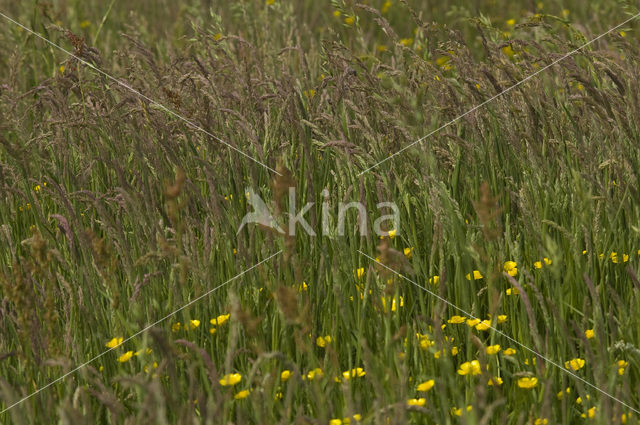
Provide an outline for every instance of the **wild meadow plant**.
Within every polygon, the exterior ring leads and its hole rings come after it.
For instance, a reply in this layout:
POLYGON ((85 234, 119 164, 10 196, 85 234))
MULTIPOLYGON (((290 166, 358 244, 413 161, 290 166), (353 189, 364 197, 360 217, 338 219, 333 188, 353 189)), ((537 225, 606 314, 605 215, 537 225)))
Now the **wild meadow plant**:
POLYGON ((100 2, 94 1, 0 2, 0 423, 38 423, 431 424, 475 424, 636 423, 640 417, 640 208, 639 65, 637 5, 629 2, 508 2, 330 1, 178 1, 100 2), (246 193, 260 196, 271 220, 240 223, 255 209, 246 193), (302 216, 314 231, 280 232, 305 205, 302 216), (400 220, 374 223, 384 202, 395 205, 400 220), (359 205, 340 214, 339 205, 359 205))

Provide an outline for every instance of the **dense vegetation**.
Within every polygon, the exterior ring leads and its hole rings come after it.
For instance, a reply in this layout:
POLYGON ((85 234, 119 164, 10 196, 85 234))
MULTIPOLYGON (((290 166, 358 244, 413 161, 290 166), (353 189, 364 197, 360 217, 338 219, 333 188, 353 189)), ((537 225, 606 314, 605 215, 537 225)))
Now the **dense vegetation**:
POLYGON ((133 423, 336 424, 476 424, 637 423, 640 413, 640 111, 638 22, 635 18, 561 61, 557 60, 638 13, 633 1, 377 1, 185 0, 4 2, 0 5, 0 103, 0 423, 133 423), (298 229, 294 236, 251 224, 236 232, 249 206, 247 191, 258 193, 284 228, 289 218, 289 186, 296 189, 296 213, 307 202, 315 203, 305 215, 316 235, 298 229), (381 238, 372 231, 380 202, 394 202, 400 210, 400 226, 381 238), (336 232, 339 201, 366 204, 369 232, 361 232, 356 212, 349 212, 345 234, 336 232), (323 202, 329 206, 329 232, 323 232, 323 202))

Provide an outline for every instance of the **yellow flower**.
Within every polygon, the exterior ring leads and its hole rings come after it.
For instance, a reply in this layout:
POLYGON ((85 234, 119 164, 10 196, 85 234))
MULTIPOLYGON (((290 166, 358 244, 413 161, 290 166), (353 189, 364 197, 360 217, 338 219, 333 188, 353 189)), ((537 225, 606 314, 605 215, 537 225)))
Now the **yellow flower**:
POLYGON ((383 14, 387 13, 392 4, 391 1, 387 0, 383 5, 380 10, 382 14, 383 14))
POLYGON ((545 418, 538 418, 534 421, 534 425, 546 425, 548 424, 548 420, 545 418))
POLYGON ((133 357, 133 351, 128 351, 119 357, 118 357, 117 361, 121 363, 127 362, 129 360, 133 357))
POLYGON ((490 320, 486 320, 486 319, 482 321, 475 326, 476 330, 481 331, 485 331, 491 328, 491 324, 490 320))
POLYGON ((181 324, 180 322, 176 322, 178 323, 174 323, 171 327, 171 330, 174 332, 176 332, 180 330, 181 328, 181 324))
POLYGON ((195 319, 191 320, 190 319, 189 325, 191 330, 195 329, 199 326, 201 322, 199 320, 195 319))
POLYGON ((436 382, 432 379, 426 381, 421 383, 417 386, 416 390, 420 392, 426 392, 430 390, 434 387, 435 383, 436 382))
POLYGON ((275 2, 275 0, 266 0, 266 5, 273 5, 275 2))
POLYGON ((280 378, 282 382, 285 382, 290 379, 291 375, 291 371, 287 370, 285 370, 281 372, 280 378))
POLYGON ((341 425, 343 424, 342 420, 338 418, 335 418, 330 420, 329 425, 341 425))
POLYGON ((36 192, 39 192, 41 190, 41 186, 40 185, 36 185, 34 188, 35 193, 36 192))
POLYGON ((451 352, 452 356, 456 356, 459 352, 459 351, 458 347, 455 346, 451 348, 451 352))
POLYGON ((501 348, 499 344, 495 344, 497 345, 492 345, 487 347, 486 349, 486 353, 489 355, 494 355, 500 352, 501 348))
POLYGON ((220 385, 225 386, 233 386, 241 382, 242 378, 241 374, 237 373, 234 373, 223 376, 223 378, 219 380, 220 385))
POLYGON ((353 25, 355 21, 355 18, 351 16, 349 16, 344 19, 344 23, 347 25, 353 25))
POLYGON ((589 329, 585 331, 585 335, 587 339, 591 339, 595 337, 594 329, 589 329))
POLYGON ((511 270, 516 268, 517 267, 517 263, 514 261, 506 261, 503 266, 503 270, 507 272, 508 272, 511 270))
POLYGON ((499 386, 503 384, 503 379, 500 377, 494 377, 489 379, 487 384, 490 386, 499 386))
POLYGON ((439 281, 439 277, 440 276, 436 275, 430 278, 429 279, 429 283, 434 285, 438 283, 439 281))
POLYGON ((424 398, 412 398, 407 401, 407 405, 410 406, 424 406, 426 403, 426 399, 424 398))
POLYGON ((466 323, 469 327, 473 327, 480 323, 480 319, 474 318, 472 319, 468 319, 466 322, 466 323))
POLYGON ((541 261, 537 261, 533 263, 534 268, 539 269, 543 268, 542 267, 542 263, 541 261))
POLYGON ((452 415, 457 416, 461 416, 462 414, 462 409, 454 407, 450 409, 450 411, 452 415))
POLYGON ((342 13, 338 10, 336 10, 333 12, 333 16, 335 17, 339 17, 341 14, 342 13))
POLYGON ((84 29, 85 28, 89 27, 91 25, 90 21, 86 20, 85 20, 80 23, 80 27, 84 29))
POLYGON ((113 348, 116 347, 122 343, 123 339, 122 337, 116 338, 114 336, 114 338, 105 344, 105 346, 109 348, 113 348))
POLYGON ((517 288, 508 288, 506 291, 506 295, 518 295, 519 293, 519 292, 517 288))
POLYGON ((503 354, 506 355, 511 356, 515 354, 516 352, 516 350, 512 348, 508 348, 504 350, 503 349, 503 354))
POLYGON ((587 410, 587 414, 581 414, 582 419, 587 417, 591 419, 595 417, 596 411, 596 407, 593 407, 587 410))
POLYGON ((450 57, 448 56, 440 56, 442 57, 438 57, 435 62, 436 62, 437 65, 442 67, 447 64, 450 60, 450 57))
POLYGON ((570 369, 576 371, 582 368, 585 364, 585 360, 579 358, 575 358, 573 359, 565 362, 565 368, 570 369))
POLYGON ((566 18, 569 16, 570 12, 568 9, 563 9, 562 12, 563 17, 566 18))
POLYGON ((498 315, 498 318, 497 323, 500 324, 505 323, 508 319, 507 315, 498 315))
POLYGON ((404 38, 400 40, 400 42, 403 46, 407 46, 407 47, 413 44, 413 38, 404 38))
MULTIPOLYGON (((473 273, 473 279, 475 280, 479 280, 483 278, 482 274, 478 270, 474 270, 473 273)), ((470 273, 466 275, 466 279, 468 280, 471 280, 471 275, 470 273)))
POLYGON ((315 94, 315 90, 311 89, 307 90, 305 90, 304 93, 305 97, 309 98, 313 98, 315 94))
POLYGON ((552 260, 546 257, 544 257, 543 260, 546 265, 550 265, 552 264, 552 260))
POLYGON ((64 73, 65 69, 64 65, 62 65, 59 67, 59 71, 62 75, 64 73))
POLYGON ((211 334, 215 334, 217 331, 218 330, 214 327, 212 327, 209 329, 209 333, 211 334))
POLYGON ((377 51, 380 52, 384 52, 388 50, 386 49, 388 49, 386 45, 378 45, 377 47, 377 51))
POLYGON ((538 380, 536 377, 524 377, 518 379, 517 384, 519 388, 529 389, 533 388, 537 386, 538 380))
POLYGON ((249 396, 250 392, 249 390, 242 390, 234 395, 234 399, 239 400, 243 399, 249 396))
POLYGON ((455 315, 451 317, 447 322, 451 324, 460 324, 465 322, 467 320, 463 317, 458 315, 455 315))
POLYGON ((510 19, 506 21, 506 24, 509 26, 514 26, 516 22, 515 19, 510 19))
POLYGON ((311 370, 310 370, 306 376, 308 380, 312 380, 316 377, 323 377, 323 372, 320 368, 316 368, 311 370))
POLYGON ((515 52, 511 46, 512 45, 507 45, 507 46, 502 48, 503 53, 504 53, 511 58, 514 56, 515 56, 515 52))
POLYGON ((457 372, 460 375, 466 375, 470 374, 473 375, 477 375, 481 373, 481 369, 480 364, 478 360, 474 360, 470 362, 466 362, 460 365, 460 367, 457 372))
MULTIPOLYGON (((222 38, 222 34, 220 33, 216 33, 213 37, 214 41, 218 41, 222 38)), ((225 195, 225 200, 227 200, 227 198, 225 195)))
POLYGON ((362 268, 358 268, 356 271, 356 276, 357 278, 361 278, 364 274, 365 270, 363 266, 362 268))
POLYGON ((359 367, 357 367, 357 368, 342 372, 342 376, 347 380, 348 380, 353 377, 361 377, 366 375, 366 373, 363 368, 359 367))
POLYGON ((404 248, 404 250, 403 251, 405 256, 410 259, 412 256, 412 252, 413 248, 409 247, 408 248, 404 248))
POLYGON ((420 348, 423 350, 427 350, 432 346, 435 344, 433 340, 432 342, 427 335, 422 335, 418 333, 417 336, 418 336, 420 348))
POLYGON ((211 319, 210 322, 212 325, 216 325, 219 326, 223 324, 230 319, 230 314, 222 314, 224 315, 220 315, 215 318, 211 319))
POLYGON ((324 337, 321 336, 317 337, 316 342, 316 344, 320 347, 326 347, 327 344, 331 343, 332 340, 330 336, 328 335, 324 337))

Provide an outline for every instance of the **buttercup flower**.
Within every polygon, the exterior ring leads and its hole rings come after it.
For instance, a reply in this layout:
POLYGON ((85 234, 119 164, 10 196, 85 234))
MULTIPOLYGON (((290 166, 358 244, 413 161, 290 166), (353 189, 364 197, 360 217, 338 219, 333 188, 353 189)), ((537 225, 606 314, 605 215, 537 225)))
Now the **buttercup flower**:
POLYGON ((536 377, 524 377, 518 379, 517 384, 519 388, 528 389, 529 389, 533 388, 537 386, 538 380, 536 377))
POLYGON ((122 343, 123 339, 124 338, 120 337, 118 338, 114 338, 105 344, 105 346, 109 348, 113 348, 116 347, 122 343))
POLYGON ((490 386, 499 386, 503 384, 503 379, 500 377, 492 377, 494 378, 490 378, 487 383, 490 386))
POLYGON ((317 337, 316 341, 316 345, 323 348, 332 341, 331 336, 328 335, 323 337, 321 336, 317 337))
MULTIPOLYGON (((474 270, 473 273, 473 279, 475 280, 479 280, 483 278, 482 274, 478 270, 474 270)), ((466 275, 466 279, 468 280, 471 280, 471 275, 470 273, 466 275)))
POLYGON ((565 368, 570 369, 576 371, 582 368, 585 364, 585 360, 579 358, 575 358, 573 359, 565 362, 565 368))
POLYGON ((222 325, 229 320, 230 316, 230 314, 225 314, 217 316, 217 317, 210 320, 210 323, 215 326, 220 326, 222 325))
POLYGON ((464 317, 456 315, 455 315, 451 317, 447 322, 451 324, 460 324, 465 322, 466 320, 464 317))
POLYGON ((491 324, 490 320, 483 320, 480 322, 475 326, 476 330, 481 331, 485 331, 491 328, 491 324))
POLYGON ((473 375, 477 375, 481 373, 481 369, 480 364, 478 360, 474 360, 470 362, 466 362, 460 365, 460 367, 457 372, 460 375, 466 375, 470 374, 473 375))
POLYGON ((220 385, 225 386, 233 386, 241 382, 242 378, 241 374, 237 373, 231 373, 233 374, 228 374, 223 377, 223 378, 219 380, 220 385))
POLYGON ((118 357, 117 361, 121 363, 127 362, 129 360, 133 357, 133 351, 128 351, 119 357, 118 357))
POLYGON ((342 375, 346 380, 348 380, 353 377, 360 377, 365 376, 366 373, 363 368, 359 367, 354 369, 353 369, 343 372, 342 375))
POLYGON ((473 327, 480 323, 480 319, 475 318, 473 319, 468 319, 466 322, 466 323, 469 327, 473 327))
POLYGON ((250 392, 249 390, 242 390, 234 395, 234 399, 238 400, 243 399, 249 396, 250 392))
POLYGON ((486 350, 487 354, 492 355, 494 355, 500 352, 501 348, 499 344, 495 344, 497 345, 492 345, 487 347, 486 350))
POLYGON ((428 391, 433 388, 435 384, 435 380, 431 379, 424 382, 423 382, 417 386, 416 390, 420 392, 424 392, 428 391))
POLYGON ((410 406, 424 406, 426 403, 426 399, 424 398, 412 398, 407 401, 407 405, 410 406))
POLYGON ((316 378, 316 377, 320 378, 324 375, 322 370, 320 368, 316 368, 311 370, 307 373, 306 377, 308 380, 312 380, 316 378))

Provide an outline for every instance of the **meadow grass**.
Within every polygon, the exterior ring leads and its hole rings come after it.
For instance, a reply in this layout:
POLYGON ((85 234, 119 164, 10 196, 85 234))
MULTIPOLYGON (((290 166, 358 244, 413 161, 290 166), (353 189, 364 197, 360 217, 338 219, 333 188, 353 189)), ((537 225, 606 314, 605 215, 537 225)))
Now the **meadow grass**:
POLYGON ((0 374, 0 423, 42 423, 427 424, 475 424, 636 423, 640 415, 640 224, 639 48, 635 20, 366 173, 360 173, 637 13, 633 2, 487 2, 353 1, 196 1, 71 1, 0 2, 0 11, 280 173, 273 173, 12 23, 0 17, 0 374), (329 194, 331 228, 335 230, 338 202, 360 201, 367 207, 370 229, 380 201, 396 202, 402 218, 393 238, 359 233, 356 214, 350 211, 345 235, 320 233, 324 188, 329 194), (250 187, 266 200, 278 221, 286 227, 289 186, 297 190, 296 212, 307 202, 315 203, 305 216, 319 235, 284 235, 252 224, 235 233, 249 207, 245 193, 250 187), (47 388, 43 387, 96 356, 100 357, 47 388), (274 257, 236 278, 247 269, 277 253, 274 257), (462 312, 490 323, 489 329, 462 312))

